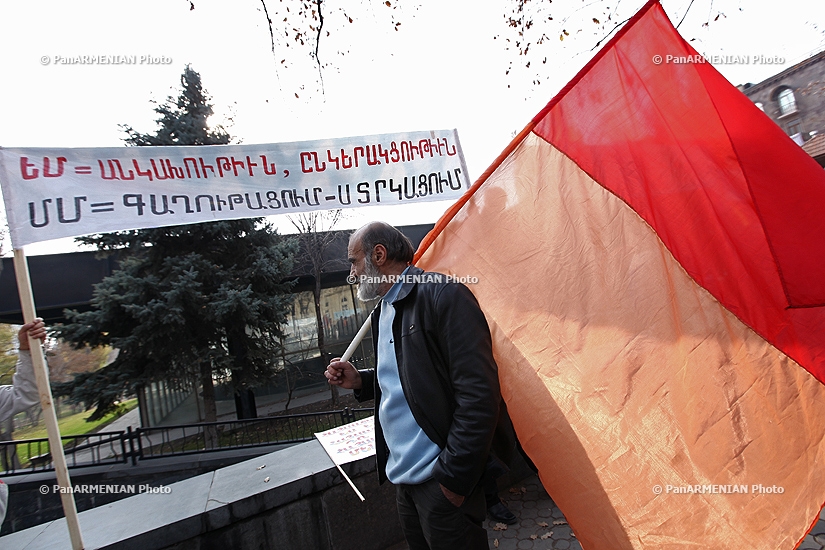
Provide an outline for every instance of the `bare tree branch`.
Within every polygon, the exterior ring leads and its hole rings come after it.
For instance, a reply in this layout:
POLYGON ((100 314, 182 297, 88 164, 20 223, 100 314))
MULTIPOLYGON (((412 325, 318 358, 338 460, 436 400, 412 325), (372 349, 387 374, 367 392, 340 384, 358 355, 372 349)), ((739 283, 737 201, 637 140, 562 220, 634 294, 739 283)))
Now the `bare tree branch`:
POLYGON ((269 15, 265 1, 266 0, 261 0, 261 1, 267 21, 271 40, 271 50, 274 56, 275 52, 275 47, 274 34, 272 25, 272 21, 269 15))
POLYGON ((614 26, 614 27, 610 32, 597 42, 591 50, 592 51, 599 47, 599 45, 612 35, 615 31, 629 21, 630 18, 628 18, 614 26))
POLYGON ((324 24, 324 19, 321 7, 323 0, 314 0, 318 10, 319 23, 316 36, 316 41, 314 55, 318 69, 319 77, 321 84, 322 95, 324 95, 324 82, 319 54, 319 50, 321 35, 324 24))
POLYGON ((695 0, 691 0, 683 16, 679 22, 676 26, 676 29, 680 28, 679 27, 685 19, 692 6, 695 0))

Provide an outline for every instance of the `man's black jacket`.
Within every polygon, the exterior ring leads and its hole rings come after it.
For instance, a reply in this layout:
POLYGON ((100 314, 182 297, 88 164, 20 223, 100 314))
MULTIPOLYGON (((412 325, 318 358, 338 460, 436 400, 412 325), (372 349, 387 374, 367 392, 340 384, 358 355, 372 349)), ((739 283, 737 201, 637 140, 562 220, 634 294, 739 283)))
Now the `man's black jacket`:
MULTIPOLYGON (((490 332, 485 318, 474 296, 465 285, 447 281, 446 276, 411 267, 394 303, 393 339, 402 387, 415 420, 429 438, 442 449, 433 471, 434 478, 444 486, 459 495, 469 495, 482 476, 499 419, 501 397, 496 364, 493 358, 490 332)), ((379 415, 381 396, 374 369, 361 370, 362 389, 355 394, 358 400, 375 399, 376 444, 379 480, 383 482, 386 478, 385 468, 388 454, 379 415)), ((373 342, 377 349, 380 307, 372 313, 373 342)))

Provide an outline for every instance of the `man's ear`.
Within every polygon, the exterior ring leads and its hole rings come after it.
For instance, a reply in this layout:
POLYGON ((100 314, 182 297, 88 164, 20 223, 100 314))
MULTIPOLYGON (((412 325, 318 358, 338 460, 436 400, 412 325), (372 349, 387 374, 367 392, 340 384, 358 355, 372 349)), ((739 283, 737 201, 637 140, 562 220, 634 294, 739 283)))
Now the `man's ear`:
POLYGON ((386 262, 387 258, 387 250, 383 244, 378 244, 373 248, 372 255, 372 263, 377 267, 382 265, 386 262))

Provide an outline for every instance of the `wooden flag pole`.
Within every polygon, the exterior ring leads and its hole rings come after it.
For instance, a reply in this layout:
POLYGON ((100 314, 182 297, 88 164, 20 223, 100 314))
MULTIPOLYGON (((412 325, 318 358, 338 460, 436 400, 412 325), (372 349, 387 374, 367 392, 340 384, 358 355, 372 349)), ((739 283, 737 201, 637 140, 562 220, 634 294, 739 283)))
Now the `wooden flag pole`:
POLYGON ((362 503, 366 500, 360 491, 359 491, 353 482, 349 477, 344 471, 339 464, 335 463, 334 459, 330 457, 337 468, 339 472, 342 476, 348 483, 354 491, 359 498, 362 503))
MULTIPOLYGON (((370 329, 371 327, 371 315, 368 315, 364 323, 346 350, 341 358, 341 361, 348 361, 370 329)), ((364 503, 365 499, 349 477, 343 470, 340 465, 335 462, 335 460, 330 457, 340 473, 349 484, 361 501, 364 503)))
MULTIPOLYGON (((51 392, 42 345, 40 341, 29 337, 30 348, 34 372, 47 431, 50 450, 59 486, 62 504, 68 527, 73 550, 80 550, 84 548, 74 497, 71 491, 71 483, 62 444, 51 392)), ((14 249, 14 263, 18 290, 25 324, 34 321, 36 314, 28 266, 23 249, 14 249)))
POLYGON ((341 361, 348 361, 355 351, 358 346, 371 328, 371 315, 368 315, 364 323, 346 350, 341 358, 341 361))

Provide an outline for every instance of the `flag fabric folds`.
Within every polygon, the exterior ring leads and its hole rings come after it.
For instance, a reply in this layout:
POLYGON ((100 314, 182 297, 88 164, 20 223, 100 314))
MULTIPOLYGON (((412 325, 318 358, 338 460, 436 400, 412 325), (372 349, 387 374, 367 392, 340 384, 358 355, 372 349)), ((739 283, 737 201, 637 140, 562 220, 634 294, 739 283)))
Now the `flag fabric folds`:
POLYGON ((541 479, 586 550, 697 548, 794 549, 817 519, 825 493, 825 171, 681 38, 658 3, 650 1, 530 123, 468 192, 440 220, 418 249, 417 266, 479 280, 471 286, 490 323, 503 393, 523 447, 538 466, 541 479))

